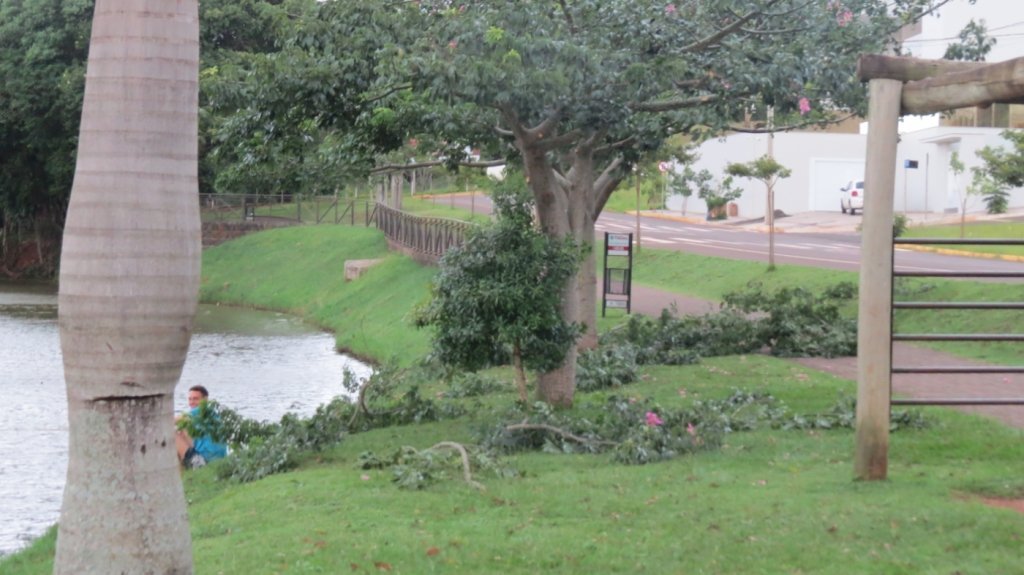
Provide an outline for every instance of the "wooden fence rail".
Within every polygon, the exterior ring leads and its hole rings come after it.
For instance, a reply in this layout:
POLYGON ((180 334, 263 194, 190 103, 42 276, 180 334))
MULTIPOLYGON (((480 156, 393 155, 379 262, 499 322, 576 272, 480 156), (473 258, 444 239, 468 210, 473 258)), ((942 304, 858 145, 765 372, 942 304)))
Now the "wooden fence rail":
POLYGON ((373 220, 378 228, 382 231, 392 244, 418 259, 436 262, 448 249, 462 245, 467 232, 474 225, 467 222, 443 218, 417 216, 378 204, 376 205, 373 220))

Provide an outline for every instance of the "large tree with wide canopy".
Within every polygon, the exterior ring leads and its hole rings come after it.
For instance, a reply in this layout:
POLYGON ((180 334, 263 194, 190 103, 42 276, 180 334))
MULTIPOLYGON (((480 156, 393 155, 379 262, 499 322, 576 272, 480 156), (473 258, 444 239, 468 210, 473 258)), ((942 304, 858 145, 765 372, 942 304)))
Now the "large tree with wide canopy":
MULTIPOLYGON (((716 0, 687 1, 565 0, 509 2, 424 0, 406 5, 401 14, 409 22, 403 29, 418 31, 412 43, 395 43, 380 78, 395 86, 407 81, 416 95, 437 110, 460 110, 460 125, 490 128, 498 151, 502 141, 509 159, 522 163, 537 204, 540 226, 551 236, 570 236, 585 244, 593 243, 596 220, 611 194, 641 156, 673 134, 683 133, 696 140, 716 136, 734 128, 746 115, 758 116, 773 108, 777 130, 820 123, 863 109, 865 92, 855 76, 856 58, 861 53, 882 51, 901 26, 946 2, 942 0, 716 0)), ((596 317, 594 255, 566 287, 562 310, 566 318, 584 323, 592 330, 582 345, 592 344, 596 317)), ((571 353, 562 367, 540 376, 540 398, 554 404, 572 404, 576 357, 571 353)))

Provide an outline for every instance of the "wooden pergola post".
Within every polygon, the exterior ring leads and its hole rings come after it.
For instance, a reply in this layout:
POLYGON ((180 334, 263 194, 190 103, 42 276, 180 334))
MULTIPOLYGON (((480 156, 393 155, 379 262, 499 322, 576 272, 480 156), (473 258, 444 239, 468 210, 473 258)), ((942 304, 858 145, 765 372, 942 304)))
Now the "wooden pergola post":
POLYGON ((1004 103, 1024 103, 1024 57, 994 64, 921 59, 880 55, 862 55, 858 63, 858 78, 869 83, 869 131, 867 141, 865 187, 867 191, 863 214, 858 329, 858 392, 857 396, 855 474, 858 479, 869 480, 885 479, 887 475, 892 357, 891 337, 893 209, 899 117, 906 114, 928 114, 957 108, 1004 103))
POLYGON ((869 85, 869 105, 865 184, 866 195, 863 213, 858 330, 858 391, 857 396, 855 474, 858 479, 871 480, 886 479, 887 473, 889 434, 891 371, 891 311, 893 202, 895 185, 895 163, 903 83, 899 80, 873 79, 869 85))

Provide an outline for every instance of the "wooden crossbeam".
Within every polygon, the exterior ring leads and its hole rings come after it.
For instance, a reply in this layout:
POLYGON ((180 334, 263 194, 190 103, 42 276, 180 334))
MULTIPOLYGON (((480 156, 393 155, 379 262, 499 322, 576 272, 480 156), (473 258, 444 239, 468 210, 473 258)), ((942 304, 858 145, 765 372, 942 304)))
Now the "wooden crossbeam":
POLYGON ((932 60, 874 55, 863 55, 858 64, 858 76, 861 80, 880 79, 891 79, 905 82, 901 99, 901 115, 914 114, 927 114, 973 106, 986 106, 996 103, 1024 103, 1024 57, 997 63, 984 63, 932 60))

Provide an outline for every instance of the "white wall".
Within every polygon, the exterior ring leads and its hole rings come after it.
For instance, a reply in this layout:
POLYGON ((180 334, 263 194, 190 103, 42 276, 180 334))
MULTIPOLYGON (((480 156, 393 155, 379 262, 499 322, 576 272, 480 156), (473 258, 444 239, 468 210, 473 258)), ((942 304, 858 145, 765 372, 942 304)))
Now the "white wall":
MULTIPOLYGON (((865 136, 854 134, 808 133, 781 133, 774 136, 774 156, 778 162, 792 171, 791 177, 778 181, 775 190, 776 208, 790 214, 809 211, 839 209, 839 189, 848 179, 862 179, 866 140, 865 136), (831 166, 833 170, 823 169, 822 166, 831 166)), ((707 142, 700 147, 698 160, 694 166, 695 170, 707 169, 721 180, 727 163, 751 161, 767 153, 767 136, 762 134, 735 134, 724 139, 707 142)), ((763 217, 765 213, 766 192, 764 184, 756 180, 734 178, 734 184, 745 191, 737 201, 740 219, 763 217)), ((700 198, 692 197, 688 204, 688 212, 704 213, 707 207, 700 198)), ((682 197, 670 197, 667 204, 669 211, 681 211, 682 197)))
MULTIPOLYGON (((962 190, 971 180, 971 168, 983 164, 975 153, 983 147, 1007 146, 999 128, 936 127, 902 135, 893 167, 896 172, 894 207, 896 211, 940 213, 957 210, 959 205, 956 185, 962 190), (949 167, 952 151, 957 151, 966 168, 957 181, 952 181, 949 167), (907 160, 917 161, 917 169, 905 168, 907 160)), ((866 135, 805 132, 776 134, 773 145, 776 160, 793 171, 791 177, 780 181, 776 186, 776 208, 790 214, 812 211, 839 211, 839 190, 849 179, 863 179, 866 148, 866 135)), ((707 142, 699 148, 699 157, 694 170, 708 169, 720 180, 728 163, 753 161, 767 152, 767 136, 759 134, 736 134, 726 138, 707 142)), ((745 191, 737 201, 740 220, 765 216, 765 187, 760 181, 735 178, 734 183, 745 191)), ((704 214, 707 206, 698 197, 691 197, 687 205, 687 214, 704 214)), ((1024 207, 1024 189, 1011 190, 1010 207, 1024 207)), ((667 199, 668 210, 680 213, 683 203, 679 195, 667 199)), ((985 211, 981 198, 972 198, 967 206, 968 213, 985 211)))

